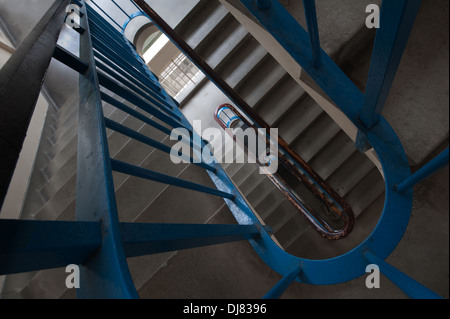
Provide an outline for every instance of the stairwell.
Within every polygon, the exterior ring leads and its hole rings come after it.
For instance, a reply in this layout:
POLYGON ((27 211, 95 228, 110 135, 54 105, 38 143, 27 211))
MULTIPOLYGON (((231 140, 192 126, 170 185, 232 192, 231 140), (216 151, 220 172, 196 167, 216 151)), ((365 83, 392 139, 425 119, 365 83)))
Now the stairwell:
MULTIPOLYGON (((287 252, 304 258, 319 259, 335 257, 356 247, 373 229, 382 211, 384 200, 384 181, 376 165, 367 157, 356 149, 354 143, 336 123, 217 0, 202 0, 177 24, 176 31, 224 78, 269 125, 279 128, 279 134, 325 180, 350 204, 357 218, 353 232, 347 238, 337 241, 326 240, 314 231, 266 177, 259 174, 255 164, 223 164, 225 169, 235 184, 264 222, 273 228, 276 240, 287 252)), ((277 275, 262 262, 247 243, 237 243, 232 245, 194 249, 190 252, 173 252, 127 259, 138 292, 142 298, 259 298, 276 282, 277 275), (245 279, 250 277, 253 268, 262 279, 250 287, 245 279), (241 291, 234 289, 240 282, 227 280, 228 275, 233 278, 241 278, 246 285, 241 291), (176 287, 177 279, 184 281, 192 275, 190 287, 176 287), (195 268, 195 276, 188 272, 195 268)), ((45 219, 74 220, 75 206, 77 123, 77 93, 63 105, 49 112, 22 215, 26 219, 45 219)), ((232 223, 231 214, 221 198, 114 173, 114 182, 120 221, 210 223, 232 223)), ((166 159, 167 155, 112 131, 108 131, 108 142, 112 158, 212 187, 210 177, 202 170, 191 164, 174 164, 166 159)), ((76 291, 66 289, 64 268, 7 276, 1 298, 73 298, 76 291)), ((366 30, 356 28, 335 41, 337 37, 330 28, 325 36, 327 53, 344 65, 351 65, 356 52, 348 48, 363 48, 371 41, 360 35, 366 30)), ((169 146, 175 143, 155 129, 105 103, 104 108, 105 116, 169 146)), ((205 78, 181 103, 181 109, 190 120, 196 117, 195 112, 209 113, 212 122, 216 104, 204 105, 194 111, 190 104, 209 92, 210 86, 205 78)), ((355 7, 356 1, 346 1, 343 10, 355 7)), ((300 293, 293 293, 290 298, 305 296, 300 293)), ((133 107, 121 98, 115 96, 118 100, 133 107)))

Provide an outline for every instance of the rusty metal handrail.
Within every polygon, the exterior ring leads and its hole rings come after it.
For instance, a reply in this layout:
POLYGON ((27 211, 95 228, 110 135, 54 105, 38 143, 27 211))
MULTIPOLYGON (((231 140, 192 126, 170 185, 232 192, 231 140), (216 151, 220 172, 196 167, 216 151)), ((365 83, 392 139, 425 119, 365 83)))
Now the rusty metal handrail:
MULTIPOLYGON (((302 183, 318 197, 332 210, 339 215, 345 226, 339 229, 335 229, 331 226, 321 217, 314 213, 314 209, 300 197, 296 193, 278 174, 272 174, 265 169, 265 165, 260 163, 256 157, 256 163, 265 171, 267 176, 277 187, 280 191, 297 209, 305 218, 310 225, 322 236, 327 239, 334 240, 340 239, 345 237, 352 231, 354 224, 354 214, 349 204, 328 185, 300 156, 296 154, 295 162, 305 174, 301 173, 295 164, 292 163, 284 153, 283 147, 279 147, 282 151, 278 153, 278 160, 302 183), (318 185, 322 192, 314 185, 314 181, 318 185), (331 204, 328 198, 332 199, 331 204)), ((214 118, 223 129, 231 128, 219 118, 220 111, 226 108, 230 109, 235 115, 240 120, 248 127, 256 130, 259 128, 254 124, 250 123, 235 107, 229 104, 221 104, 215 111, 214 118)), ((270 140, 266 134, 266 145, 270 145, 270 140)), ((232 135, 233 140, 238 143, 236 136, 232 135)), ((225 130, 231 135, 230 130, 225 130)), ((245 148, 245 145, 241 145, 245 148)))
MULTIPOLYGON (((144 0, 133 0, 138 6, 155 24, 160 30, 164 32, 177 47, 217 86, 236 105, 259 127, 269 130, 270 126, 259 116, 233 88, 226 83, 219 74, 188 45, 185 40, 161 18, 144 0)), ((278 137, 278 145, 285 153, 301 167, 302 167, 312 180, 316 181, 320 185, 327 185, 318 174, 314 172, 310 166, 291 148, 289 144, 280 137, 278 137)), ((349 207, 330 186, 326 190, 330 195, 342 208, 349 207)), ((348 221, 347 234, 353 227, 354 219, 351 213, 348 221)), ((336 236, 331 234, 329 235, 335 239, 341 238, 345 236, 341 234, 336 236)))

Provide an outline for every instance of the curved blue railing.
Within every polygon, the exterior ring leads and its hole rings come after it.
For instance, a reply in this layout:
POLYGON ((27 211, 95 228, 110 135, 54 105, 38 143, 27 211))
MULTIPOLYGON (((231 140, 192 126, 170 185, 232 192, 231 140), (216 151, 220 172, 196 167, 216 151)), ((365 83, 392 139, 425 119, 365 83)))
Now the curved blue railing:
MULTIPOLYGON (((107 127, 163 151, 168 149, 151 139, 104 118, 102 111, 102 100, 112 105, 169 135, 171 130, 141 113, 135 112, 109 94, 99 90, 102 86, 173 128, 185 128, 190 134, 194 133, 192 128, 175 103, 161 88, 156 77, 148 68, 119 30, 115 28, 90 6, 93 1, 76 0, 82 14, 82 26, 75 29, 80 33, 80 59, 59 48, 54 57, 80 73, 80 120, 77 183, 77 222, 41 221, 0 221, 0 274, 4 274, 58 267, 72 263, 80 264, 82 285, 76 294, 84 298, 138 298, 125 258, 248 239, 255 250, 270 267, 284 277, 264 298, 279 297, 292 281, 320 285, 340 283, 364 275, 368 264, 376 263, 382 272, 410 296, 417 298, 439 298, 439 296, 388 264, 384 261, 395 248, 405 232, 412 209, 412 186, 444 165, 448 164, 448 149, 412 176, 401 142, 381 112, 420 3, 416 0, 384 0, 381 12, 381 24, 386 25, 377 32, 372 62, 365 95, 360 91, 319 46, 314 0, 304 0, 309 32, 304 30, 277 0, 240 1, 311 77, 353 123, 359 130, 357 145, 371 145, 380 159, 385 179, 385 203, 381 217, 373 232, 356 248, 340 256, 324 260, 311 260, 290 255, 280 248, 271 238, 271 230, 261 224, 219 163, 201 163, 217 188, 212 188, 182 180, 115 160, 110 158, 105 131, 107 127), (112 170, 138 177, 223 197, 239 225, 154 224, 121 223, 118 219, 112 176, 112 170)), ((137 8, 158 25, 158 18, 145 1, 136 0, 137 8)), ((189 142, 194 150, 206 144, 195 134, 189 142)))

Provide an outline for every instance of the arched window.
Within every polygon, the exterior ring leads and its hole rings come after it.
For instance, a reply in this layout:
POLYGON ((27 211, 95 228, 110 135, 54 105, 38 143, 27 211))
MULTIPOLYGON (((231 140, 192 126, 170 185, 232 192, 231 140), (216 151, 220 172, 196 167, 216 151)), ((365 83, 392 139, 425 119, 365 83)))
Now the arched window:
POLYGON ((149 67, 158 77, 162 86, 175 100, 184 89, 195 86, 195 78, 200 72, 196 66, 152 23, 147 17, 137 13, 133 18, 124 25, 124 34, 134 45, 138 54, 140 54, 149 67))

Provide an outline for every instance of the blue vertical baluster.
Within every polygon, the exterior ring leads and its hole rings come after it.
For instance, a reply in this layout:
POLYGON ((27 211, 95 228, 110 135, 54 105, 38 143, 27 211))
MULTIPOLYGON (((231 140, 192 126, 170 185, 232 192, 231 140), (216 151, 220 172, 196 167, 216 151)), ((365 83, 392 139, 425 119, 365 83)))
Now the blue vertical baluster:
POLYGON ((315 0, 303 0, 304 7, 306 20, 307 24, 308 32, 310 39, 312 53, 313 59, 313 65, 316 69, 321 66, 321 52, 319 35, 318 28, 317 17, 315 5, 315 0))
POLYGON ((95 4, 94 0, 90 0, 89 3, 91 3, 95 5, 103 14, 107 17, 116 25, 117 25, 120 30, 123 30, 121 26, 107 13, 96 3, 95 4))
POLYGON ((129 18, 127 19, 131 19, 130 15, 126 12, 125 13, 125 9, 124 11, 123 8, 117 4, 114 0, 111 0, 119 10, 120 10, 129 18))
POLYGON ((442 297, 432 291, 408 276, 403 273, 380 258, 370 251, 367 251, 364 255, 367 260, 371 263, 377 265, 382 273, 390 280, 402 290, 405 294, 411 298, 420 299, 442 299, 442 297))
POLYGON ((122 245, 114 191, 113 180, 103 115, 101 98, 92 46, 87 12, 84 11, 86 19, 82 19, 86 32, 80 38, 80 58, 89 64, 89 68, 86 73, 80 76, 80 99, 77 170, 77 194, 76 217, 78 221, 92 221, 101 222, 102 236, 102 242, 101 246, 80 269, 80 287, 77 291, 77 298, 138 298, 127 264, 124 250, 122 245))
POLYGON ((432 160, 404 181, 396 186, 396 190, 401 193, 403 193, 410 189, 416 184, 428 177, 434 174, 439 170, 449 164, 449 148, 448 148, 442 152, 432 160))
POLYGON ((386 0, 382 2, 380 17, 380 27, 377 31, 365 93, 364 100, 360 114, 360 119, 367 129, 370 129, 377 124, 392 84, 416 16, 422 0, 386 0))
POLYGON ((289 273, 278 282, 263 298, 264 299, 276 299, 280 297, 291 283, 298 277, 301 272, 301 270, 300 266, 295 266, 290 273, 289 273))

